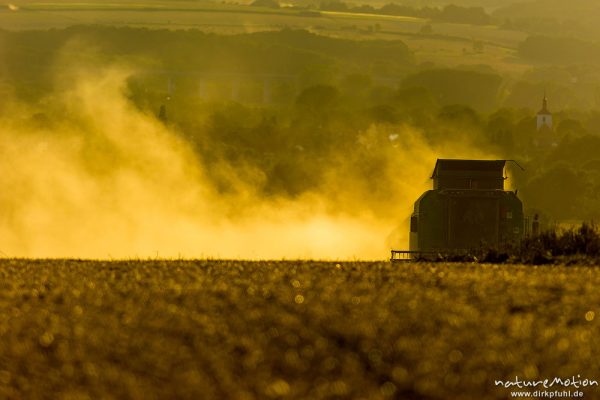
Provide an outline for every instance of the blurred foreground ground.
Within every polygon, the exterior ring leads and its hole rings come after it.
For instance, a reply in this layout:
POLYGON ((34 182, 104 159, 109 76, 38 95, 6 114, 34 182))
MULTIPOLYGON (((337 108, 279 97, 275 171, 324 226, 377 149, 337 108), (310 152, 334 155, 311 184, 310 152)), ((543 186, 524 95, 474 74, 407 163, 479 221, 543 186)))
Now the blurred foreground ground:
MULTIPOLYGON (((138 399, 193 398, 204 399, 321 398, 384 399, 508 398, 511 390, 494 387, 494 379, 576 377, 600 379, 600 290, 600 268, 576 266, 508 266, 453 264, 327 263, 307 262, 151 261, 116 262, 1 260, 0 265, 0 398, 134 398, 138 399)), ((586 398, 600 398, 600 387, 582 389, 586 398)))

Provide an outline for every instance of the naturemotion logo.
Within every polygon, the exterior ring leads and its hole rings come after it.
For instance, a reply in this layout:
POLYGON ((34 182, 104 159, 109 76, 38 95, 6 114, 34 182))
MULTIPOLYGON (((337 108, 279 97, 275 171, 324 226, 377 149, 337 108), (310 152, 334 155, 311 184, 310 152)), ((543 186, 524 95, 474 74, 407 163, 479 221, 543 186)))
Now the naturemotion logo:
POLYGON ((576 389, 595 386, 599 385, 598 380, 583 378, 578 373, 577 377, 573 376, 569 378, 565 378, 555 377, 551 379, 527 380, 523 380, 516 376, 514 380, 495 380, 495 386, 500 386, 506 388, 533 388, 542 387, 547 389, 555 386, 559 386, 567 388, 571 387, 576 389))

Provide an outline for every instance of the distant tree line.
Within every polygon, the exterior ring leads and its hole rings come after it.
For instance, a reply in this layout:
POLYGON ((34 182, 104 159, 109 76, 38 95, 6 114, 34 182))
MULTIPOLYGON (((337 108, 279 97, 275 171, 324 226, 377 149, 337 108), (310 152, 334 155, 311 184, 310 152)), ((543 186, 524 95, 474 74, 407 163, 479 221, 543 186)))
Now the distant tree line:
MULTIPOLYGON (((260 109, 235 103, 227 103, 217 106, 204 123, 198 122, 188 104, 176 102, 172 105, 175 116, 172 120, 194 145, 206 165, 226 160, 228 165, 243 166, 236 170, 243 175, 250 171, 260 171, 260 190, 267 195, 294 197, 321 188, 330 171, 342 171, 366 205, 393 200, 390 192, 380 190, 393 184, 394 176, 387 173, 391 157, 401 157, 411 149, 400 128, 408 126, 420 133, 422 141, 440 154, 457 143, 500 158, 517 159, 525 168, 525 172, 515 169, 510 174, 511 187, 518 190, 529 214, 538 213, 545 220, 598 220, 600 213, 600 112, 563 112, 555 114, 555 146, 539 147, 536 143, 535 110, 504 108, 481 112, 464 105, 447 103, 450 99, 438 96, 422 85, 429 74, 419 74, 405 79, 399 89, 384 91, 365 75, 349 75, 334 84, 320 84, 307 87, 299 93, 289 107, 275 109, 267 107, 260 109)), ((218 175, 213 175, 216 186, 226 188, 230 186, 218 175)), ((479 74, 473 79, 483 79, 479 74)))
POLYGON ((380 70, 384 73, 398 73, 414 65, 414 55, 402 41, 375 40, 359 41, 332 38, 313 34, 303 30, 284 29, 276 32, 264 32, 242 35, 214 35, 195 30, 156 30, 143 28, 92 26, 75 26, 59 30, 14 32, 0 30, 0 42, 2 46, 2 67, 0 81, 12 82, 17 87, 17 94, 32 98, 52 90, 53 75, 62 73, 62 65, 58 62, 60 54, 65 58, 72 58, 72 65, 86 63, 103 64, 118 60, 123 63, 131 62, 140 71, 154 72, 167 71, 183 73, 214 74, 280 74, 297 76, 301 85, 329 81, 341 70, 374 71, 380 70))
POLYGON ((434 7, 427 7, 417 8, 393 3, 389 3, 379 8, 368 5, 353 6, 339 0, 323 1, 319 8, 325 11, 341 11, 357 13, 363 13, 387 15, 404 16, 420 17, 442 22, 463 23, 477 25, 486 25, 492 22, 491 18, 482 7, 465 7, 449 4, 442 8, 434 7))
MULTIPOLYGON (((405 16, 409 16, 430 19, 435 21, 479 25, 486 25, 492 23, 492 18, 483 7, 469 7, 459 6, 452 4, 447 5, 442 8, 436 7, 422 7, 420 8, 393 3, 389 3, 379 8, 366 4, 356 6, 339 0, 325 0, 320 3, 319 10, 384 15, 405 16)), ((250 6, 270 8, 281 8, 280 4, 278 0, 254 0, 250 6)))

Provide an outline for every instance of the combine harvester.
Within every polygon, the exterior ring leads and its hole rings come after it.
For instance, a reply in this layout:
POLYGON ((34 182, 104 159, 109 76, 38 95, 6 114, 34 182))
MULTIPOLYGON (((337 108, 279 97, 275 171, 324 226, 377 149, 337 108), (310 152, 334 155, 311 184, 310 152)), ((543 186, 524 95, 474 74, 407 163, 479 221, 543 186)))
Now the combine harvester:
POLYGON ((524 232, 524 222, 523 205, 516 192, 504 190, 504 170, 507 160, 482 160, 438 159, 432 174, 433 188, 422 194, 414 205, 414 211, 410 220, 410 246, 408 251, 391 250, 391 261, 408 261, 412 259, 428 259, 467 254, 475 249, 496 247, 520 240, 524 232))

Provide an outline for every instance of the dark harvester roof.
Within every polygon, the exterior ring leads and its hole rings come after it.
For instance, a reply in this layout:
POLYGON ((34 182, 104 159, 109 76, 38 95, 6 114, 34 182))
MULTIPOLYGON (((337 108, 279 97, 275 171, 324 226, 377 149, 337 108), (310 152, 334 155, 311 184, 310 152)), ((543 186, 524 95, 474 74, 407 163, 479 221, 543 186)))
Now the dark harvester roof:
POLYGON ((438 159, 432 174, 432 178, 442 175, 447 171, 453 171, 490 172, 496 172, 502 174, 506 161, 507 160, 477 160, 455 159, 438 159))

